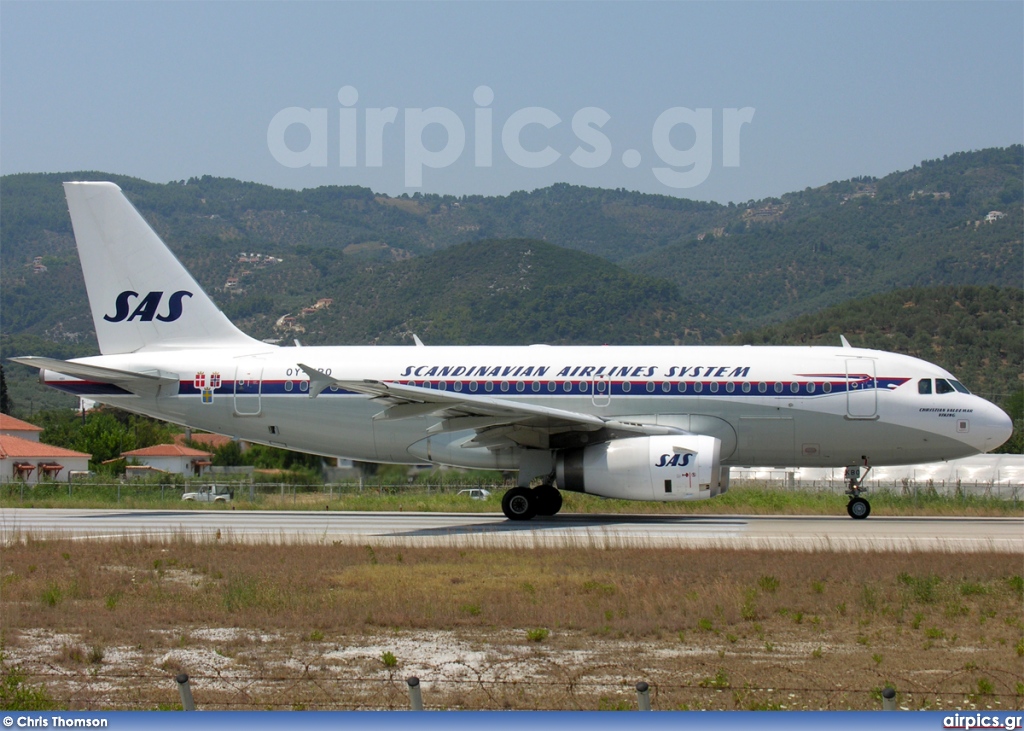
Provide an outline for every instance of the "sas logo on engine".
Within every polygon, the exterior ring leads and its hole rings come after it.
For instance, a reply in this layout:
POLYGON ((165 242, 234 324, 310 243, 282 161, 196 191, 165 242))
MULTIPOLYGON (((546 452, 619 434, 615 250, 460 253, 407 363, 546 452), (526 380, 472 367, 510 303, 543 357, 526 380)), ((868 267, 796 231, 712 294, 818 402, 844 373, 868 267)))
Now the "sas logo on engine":
POLYGON ((123 291, 117 296, 115 304, 116 309, 114 315, 104 315, 104 320, 115 323, 138 319, 143 322, 151 322, 155 319, 162 322, 173 322, 181 317, 183 309, 182 301, 186 297, 192 297, 193 293, 183 290, 174 292, 168 299, 165 312, 160 312, 160 306, 164 295, 162 291, 149 292, 136 304, 132 301, 140 296, 136 291, 123 291))
POLYGON ((662 454, 655 466, 658 467, 680 467, 687 466, 694 455, 693 452, 680 454, 662 454))

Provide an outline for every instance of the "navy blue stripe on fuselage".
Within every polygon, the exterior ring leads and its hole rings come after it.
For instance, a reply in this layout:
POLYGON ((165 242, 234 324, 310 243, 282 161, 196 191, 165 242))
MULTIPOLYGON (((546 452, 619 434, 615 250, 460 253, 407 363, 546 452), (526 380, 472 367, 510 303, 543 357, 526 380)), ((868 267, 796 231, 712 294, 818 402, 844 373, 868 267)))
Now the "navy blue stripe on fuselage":
MULTIPOLYGON (((569 395, 633 397, 645 396, 734 397, 820 397, 851 392, 878 390, 892 391, 911 379, 905 378, 879 378, 874 380, 836 381, 770 381, 766 382, 736 381, 634 381, 550 380, 399 380, 388 382, 468 395, 497 396, 552 396, 569 395)), ((215 396, 308 396, 308 381, 300 380, 241 381, 237 392, 233 381, 224 381, 212 391, 215 396)), ((180 381, 179 396, 201 396, 204 390, 195 386, 193 381, 180 381)), ((356 395, 356 392, 330 385, 320 395, 356 395)))

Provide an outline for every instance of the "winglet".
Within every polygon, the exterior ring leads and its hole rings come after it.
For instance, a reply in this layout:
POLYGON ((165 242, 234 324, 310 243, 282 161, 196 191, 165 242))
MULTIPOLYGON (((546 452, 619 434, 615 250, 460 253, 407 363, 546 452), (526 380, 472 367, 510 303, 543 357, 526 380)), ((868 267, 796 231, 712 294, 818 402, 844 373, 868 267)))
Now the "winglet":
POLYGON ((330 376, 312 367, 305 364, 299 363, 298 367, 309 376, 310 381, 309 390, 309 398, 315 398, 323 392, 327 388, 339 382, 330 376))

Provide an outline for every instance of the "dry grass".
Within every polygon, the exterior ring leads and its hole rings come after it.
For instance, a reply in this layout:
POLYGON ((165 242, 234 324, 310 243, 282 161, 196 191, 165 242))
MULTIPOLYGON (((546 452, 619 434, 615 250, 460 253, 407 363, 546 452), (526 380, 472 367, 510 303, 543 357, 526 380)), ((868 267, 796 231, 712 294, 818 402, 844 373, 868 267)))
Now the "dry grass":
POLYGON ((319 707, 400 707, 405 704, 404 676, 421 676, 427 706, 486 708, 611 708, 634 703, 632 684, 642 679, 653 684, 657 708, 876 708, 878 689, 893 682, 907 707, 1019 707, 1024 698, 1024 585, 1020 555, 887 553, 849 555, 828 553, 567 548, 526 550, 251 544, 179 540, 27 541, 4 548, 0 578, 2 626, 9 652, 71 707, 171 707, 177 699, 171 675, 182 670, 194 675, 197 703, 206 708, 319 707))

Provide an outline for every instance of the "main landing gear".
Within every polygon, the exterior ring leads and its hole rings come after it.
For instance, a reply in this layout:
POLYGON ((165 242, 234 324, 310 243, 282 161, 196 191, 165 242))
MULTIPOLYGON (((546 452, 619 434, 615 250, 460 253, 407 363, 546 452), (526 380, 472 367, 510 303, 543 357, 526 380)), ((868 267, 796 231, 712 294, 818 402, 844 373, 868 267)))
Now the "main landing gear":
POLYGON ((507 491, 502 500, 502 511, 509 520, 529 520, 536 516, 552 516, 558 513, 562 506, 562 497, 557 488, 550 484, 543 484, 535 488, 516 487, 507 491))
POLYGON ((862 486, 864 480, 871 469, 865 456, 861 456, 866 470, 862 474, 860 465, 851 465, 846 468, 844 477, 847 482, 846 494, 850 497, 847 507, 847 514, 854 519, 865 519, 870 515, 871 509, 869 502, 862 495, 868 489, 862 486))

